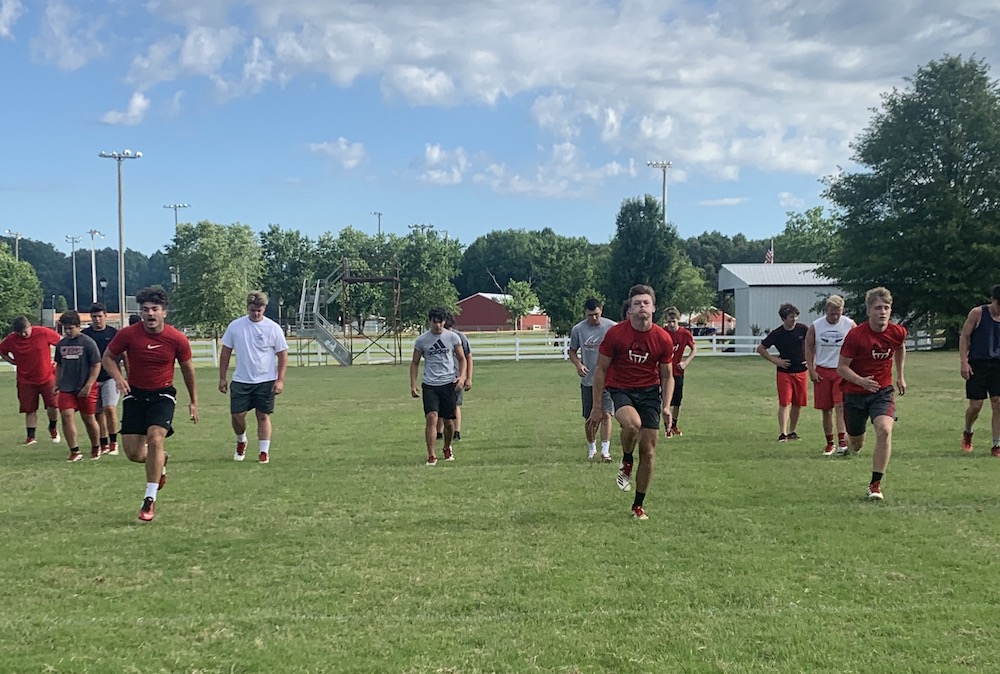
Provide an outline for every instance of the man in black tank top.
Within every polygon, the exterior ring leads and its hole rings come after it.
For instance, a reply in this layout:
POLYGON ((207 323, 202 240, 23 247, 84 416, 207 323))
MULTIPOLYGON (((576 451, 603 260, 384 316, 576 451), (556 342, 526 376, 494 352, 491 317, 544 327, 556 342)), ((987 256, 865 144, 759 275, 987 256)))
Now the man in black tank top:
POLYGON ((962 452, 972 452, 973 425, 978 417, 986 397, 990 398, 992 413, 992 456, 1000 458, 1000 285, 994 285, 991 291, 991 300, 989 304, 977 306, 970 311, 961 331, 959 344, 961 375, 966 382, 966 396, 969 402, 965 415, 965 425, 961 446, 962 452))

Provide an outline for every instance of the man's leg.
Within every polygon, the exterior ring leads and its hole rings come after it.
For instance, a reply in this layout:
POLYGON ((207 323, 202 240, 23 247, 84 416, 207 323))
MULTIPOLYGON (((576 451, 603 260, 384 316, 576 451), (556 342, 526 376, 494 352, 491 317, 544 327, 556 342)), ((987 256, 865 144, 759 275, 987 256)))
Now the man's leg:
POLYGON ((145 463, 147 459, 147 444, 145 435, 133 434, 124 434, 121 436, 123 448, 128 459, 133 462, 141 463, 145 463))
POLYGON ((438 419, 438 413, 435 411, 430 411, 425 416, 425 437, 428 459, 429 461, 436 456, 436 446, 438 419))
MULTIPOLYGON (((983 399, 969 399, 967 408, 965 414, 965 426, 961 443, 961 449, 966 452, 971 452, 973 449, 972 439, 973 433, 973 426, 978 418, 984 403, 983 399)), ((996 426, 996 421, 994 417, 993 425, 996 426)), ((995 429, 993 434, 996 435, 995 429)))
MULTIPOLYGON (((995 449, 1000 445, 1000 397, 990 397, 992 415, 991 422, 993 438, 992 439, 992 448, 995 449)), ((991 453, 995 456, 1000 457, 1000 453, 991 449, 991 453)))
MULTIPOLYGON (((462 424, 462 406, 457 404, 455 411, 455 417, 453 425, 454 429, 454 433, 460 433, 462 424)), ((446 441, 446 446, 451 444, 446 441)))
POLYGON ((611 462, 610 451, 610 443, 612 432, 612 416, 610 412, 605 412, 601 427, 601 451, 602 459, 606 462, 611 462))
POLYGON ((240 461, 244 460, 248 441, 246 434, 247 425, 246 420, 246 411, 231 414, 231 425, 234 431, 236 440, 236 444, 233 457, 235 461, 240 461))
POLYGON ((869 500, 884 500, 880 484, 890 459, 891 453, 891 438, 894 421, 893 414, 881 414, 872 421, 876 432, 876 440, 872 462, 872 476, 866 495, 869 500))
POLYGON ((37 426, 37 411, 25 413, 25 424, 28 437, 34 438, 34 433, 37 426))
POLYGON ((107 417, 105 413, 105 408, 101 407, 97 412, 95 416, 95 420, 98 425, 98 431, 100 443, 102 448, 107 444, 105 441, 109 436, 107 417))
POLYGON ((91 444, 91 459, 99 458, 101 454, 100 437, 100 428, 95 414, 85 413, 81 412, 81 416, 88 434, 91 444))
POLYGON ((616 480, 618 487, 623 491, 631 490, 631 477, 634 460, 634 450, 638 440, 641 426, 641 420, 638 410, 630 404, 616 408, 615 416, 621 426, 621 440, 623 456, 619 471, 616 480))
POLYGON ((788 435, 795 435, 801 410, 801 406, 794 404, 790 406, 789 414, 788 431, 788 435))
POLYGON ((658 429, 641 428, 639 432, 638 437, 638 442, 640 457, 640 461, 639 466, 636 472, 636 492, 643 494, 647 493, 653 472, 655 457, 655 450, 657 442, 658 433, 658 429))
POLYGON ((835 404, 835 419, 838 438, 838 444, 841 446, 845 446, 846 426, 845 416, 843 403, 841 402, 835 404))
POLYGON ((456 431, 457 419, 443 419, 443 432, 444 448, 450 448, 456 431))
POLYGON ((785 438, 788 434, 790 405, 785 405, 783 406, 779 404, 778 413, 779 430, 780 434, 779 439, 785 438))
POLYGON ((255 413, 257 424, 257 428, 259 459, 260 463, 265 463, 269 462, 269 454, 272 429, 270 414, 257 409, 255 413))
POLYGON ((72 453, 79 453, 77 431, 75 423, 75 409, 65 409, 60 411, 60 414, 62 422, 63 434, 72 453))

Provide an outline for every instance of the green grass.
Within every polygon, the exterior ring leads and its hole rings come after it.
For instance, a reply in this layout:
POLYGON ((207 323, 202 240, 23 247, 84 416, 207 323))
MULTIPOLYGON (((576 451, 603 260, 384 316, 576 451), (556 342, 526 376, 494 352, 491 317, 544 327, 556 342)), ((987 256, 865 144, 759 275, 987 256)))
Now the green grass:
POLYGON ((408 397, 407 367, 293 368, 276 412, 272 464, 234 463, 226 397, 214 390, 213 370, 200 369, 202 424, 182 423, 169 443, 171 475, 152 524, 135 518, 145 485, 142 468, 120 457, 67 465, 65 445, 25 448, 11 374, 0 375, 0 630, 0 672, 519 672, 995 672, 1000 670, 1000 593, 997 589, 999 461, 988 456, 988 410, 979 422, 974 455, 958 452, 964 401, 956 354, 909 354, 907 395, 901 399, 884 505, 862 500, 870 473, 870 445, 860 458, 824 459, 818 411, 804 412, 799 443, 778 444, 772 367, 755 358, 699 358, 689 372, 681 423, 685 437, 662 441, 644 524, 627 517, 631 498, 614 487, 615 466, 586 463, 576 375, 566 362, 478 364, 455 463, 423 467, 421 403, 408 397))

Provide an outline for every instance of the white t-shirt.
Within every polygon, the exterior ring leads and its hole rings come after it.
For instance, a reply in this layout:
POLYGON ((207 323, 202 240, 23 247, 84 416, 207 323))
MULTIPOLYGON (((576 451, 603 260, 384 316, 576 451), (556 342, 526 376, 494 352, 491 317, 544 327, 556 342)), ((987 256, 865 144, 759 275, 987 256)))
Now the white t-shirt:
POLYGON ((232 349, 236 355, 236 365, 232 381, 251 384, 262 383, 276 380, 277 376, 276 354, 289 349, 281 328, 277 323, 264 316, 260 322, 252 322, 248 316, 242 316, 229 324, 222 338, 223 345, 232 349))
POLYGON ((813 322, 815 355, 815 366, 834 369, 838 366, 841 347, 845 337, 852 327, 853 320, 843 315, 836 324, 830 324, 824 315, 813 322))

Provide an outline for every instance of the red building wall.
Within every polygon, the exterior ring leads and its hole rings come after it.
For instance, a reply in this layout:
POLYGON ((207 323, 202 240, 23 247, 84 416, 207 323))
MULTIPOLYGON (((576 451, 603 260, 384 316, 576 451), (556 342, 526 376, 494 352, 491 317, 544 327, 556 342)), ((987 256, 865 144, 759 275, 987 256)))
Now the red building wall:
POLYGON ((503 305, 482 294, 475 294, 459 301, 458 306, 460 312, 455 315, 455 327, 460 331, 473 330, 513 330, 514 326, 509 321, 509 314, 503 305))

